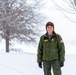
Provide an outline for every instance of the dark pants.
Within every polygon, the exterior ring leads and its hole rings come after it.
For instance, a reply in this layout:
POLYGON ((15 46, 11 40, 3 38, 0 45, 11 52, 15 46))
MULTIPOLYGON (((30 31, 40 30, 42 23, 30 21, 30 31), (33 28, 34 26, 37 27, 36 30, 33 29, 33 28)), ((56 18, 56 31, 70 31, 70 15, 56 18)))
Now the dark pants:
POLYGON ((53 74, 56 75, 61 75, 61 70, 60 65, 58 60, 55 60, 51 61, 43 61, 44 74, 45 75, 52 75, 51 72, 51 67, 53 70, 53 74))

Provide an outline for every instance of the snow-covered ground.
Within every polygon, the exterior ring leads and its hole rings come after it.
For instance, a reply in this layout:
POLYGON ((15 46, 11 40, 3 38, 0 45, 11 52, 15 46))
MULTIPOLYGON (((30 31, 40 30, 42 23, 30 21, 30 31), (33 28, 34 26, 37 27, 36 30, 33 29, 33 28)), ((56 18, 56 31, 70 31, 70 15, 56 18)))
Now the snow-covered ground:
MULTIPOLYGON (((41 69, 38 67, 37 60, 37 54, 28 53, 24 52, 26 53, 0 53, 0 74, 3 75, 43 75, 43 69, 41 69)), ((76 75, 76 55, 74 54, 70 54, 66 55, 66 57, 65 65, 62 69, 62 73, 64 73, 61 75, 76 75)))
POLYGON ((41 69, 39 68, 38 67, 36 61, 36 55, 27 53, 0 53, 0 74, 3 75, 38 75, 36 74, 40 75, 39 74, 43 75, 43 73, 41 69))

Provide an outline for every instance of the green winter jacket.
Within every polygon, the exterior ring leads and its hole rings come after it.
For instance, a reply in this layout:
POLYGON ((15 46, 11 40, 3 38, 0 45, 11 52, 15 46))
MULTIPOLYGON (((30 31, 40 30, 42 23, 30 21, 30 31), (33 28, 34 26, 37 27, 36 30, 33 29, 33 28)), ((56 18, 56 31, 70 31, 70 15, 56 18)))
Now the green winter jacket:
POLYGON ((44 61, 44 60, 49 61, 57 59, 60 61, 65 61, 65 49, 63 41, 60 35, 55 33, 55 35, 54 33, 50 39, 49 40, 47 33, 43 35, 40 37, 40 39, 38 47, 37 60, 38 63, 44 61))

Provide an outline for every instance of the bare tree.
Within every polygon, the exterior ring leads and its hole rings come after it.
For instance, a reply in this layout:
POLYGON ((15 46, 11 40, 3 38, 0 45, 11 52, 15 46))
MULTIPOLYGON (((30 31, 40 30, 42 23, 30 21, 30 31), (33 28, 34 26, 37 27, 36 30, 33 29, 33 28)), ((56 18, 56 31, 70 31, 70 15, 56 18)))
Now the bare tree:
POLYGON ((75 18, 76 14, 76 0, 61 0, 62 2, 62 4, 57 3, 55 0, 50 0, 56 5, 57 9, 61 11, 65 17, 74 23, 76 23, 76 16, 75 18))
POLYGON ((13 40, 15 38, 19 40, 19 41, 28 42, 33 42, 37 41, 35 40, 35 36, 38 34, 34 31, 36 31, 37 27, 39 24, 40 23, 42 22, 43 18, 43 17, 38 11, 39 8, 40 10, 41 2, 40 0, 31 0, 34 1, 30 3, 30 2, 27 1, 29 0, 0 0, 0 33, 1 37, 5 39, 6 43, 6 52, 9 52, 9 41, 13 40))

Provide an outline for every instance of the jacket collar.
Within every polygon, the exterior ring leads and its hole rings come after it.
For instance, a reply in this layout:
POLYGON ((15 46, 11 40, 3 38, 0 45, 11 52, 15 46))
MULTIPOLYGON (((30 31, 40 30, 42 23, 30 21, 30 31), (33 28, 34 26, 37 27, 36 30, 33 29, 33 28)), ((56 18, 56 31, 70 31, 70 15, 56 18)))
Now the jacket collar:
MULTIPOLYGON (((47 37, 48 37, 48 33, 45 33, 44 36, 47 37)), ((57 35, 55 34, 57 33, 54 33, 53 32, 52 37, 57 35)))

